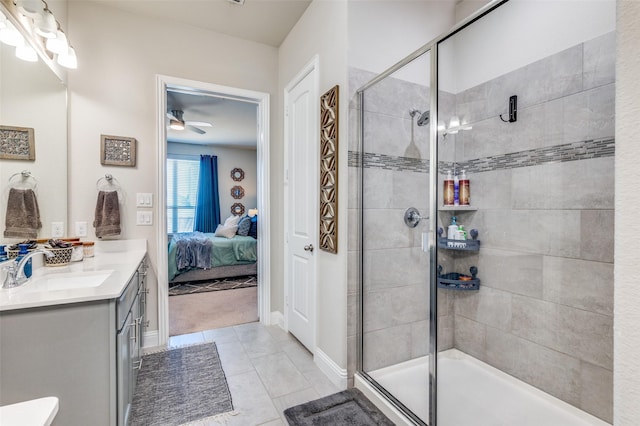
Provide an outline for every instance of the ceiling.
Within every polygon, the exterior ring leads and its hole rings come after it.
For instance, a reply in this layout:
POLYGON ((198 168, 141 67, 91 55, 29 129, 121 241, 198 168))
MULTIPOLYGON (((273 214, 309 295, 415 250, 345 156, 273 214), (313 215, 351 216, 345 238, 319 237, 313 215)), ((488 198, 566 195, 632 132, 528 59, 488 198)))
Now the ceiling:
MULTIPOLYGON (((280 45, 310 4, 312 0, 245 0, 243 5, 233 3, 228 0, 94 0, 95 2, 132 13, 184 24, 276 47, 280 45)), ((202 93, 167 92, 167 112, 175 109, 184 111, 184 121, 202 121, 212 123, 213 127, 201 127, 206 133, 201 135, 189 130, 176 131, 167 127, 167 140, 171 142, 238 147, 255 150, 257 141, 257 105, 202 93)))
POLYGON ((233 3, 228 0, 93 0, 99 3, 133 13, 164 19, 225 34, 231 36, 277 47, 279 46, 310 4, 312 0, 245 0, 243 5, 233 3))
POLYGON ((168 128, 169 120, 167 117, 167 141, 173 142, 208 145, 227 146, 232 146, 237 148, 256 149, 257 141, 257 104, 225 98, 212 94, 195 92, 191 93, 181 90, 174 91, 170 88, 167 93, 167 112, 174 110, 183 110, 183 121, 198 121, 212 123, 211 127, 197 127, 207 132, 201 135, 186 128, 179 131, 168 128))

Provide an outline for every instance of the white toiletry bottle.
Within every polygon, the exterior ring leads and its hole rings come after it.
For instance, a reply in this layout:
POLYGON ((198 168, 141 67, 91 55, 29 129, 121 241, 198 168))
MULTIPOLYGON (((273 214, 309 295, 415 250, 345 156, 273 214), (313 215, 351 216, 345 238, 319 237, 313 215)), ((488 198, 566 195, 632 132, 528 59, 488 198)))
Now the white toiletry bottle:
POLYGON ((452 215, 451 222, 451 223, 448 228, 447 235, 447 239, 451 240, 455 240, 456 238, 456 234, 458 230, 458 226, 456 222, 456 217, 452 215))
POLYGON ((454 175, 454 205, 456 206, 460 205, 460 192, 459 177, 457 172, 455 172, 454 175))

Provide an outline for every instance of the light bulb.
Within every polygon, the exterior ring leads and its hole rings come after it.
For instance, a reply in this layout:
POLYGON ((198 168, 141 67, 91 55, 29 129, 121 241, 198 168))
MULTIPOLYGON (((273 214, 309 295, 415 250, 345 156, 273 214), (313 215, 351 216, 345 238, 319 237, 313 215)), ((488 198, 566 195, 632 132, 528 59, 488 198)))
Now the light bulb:
POLYGON ((184 130, 184 124, 180 121, 173 119, 171 119, 170 122, 170 128, 174 130, 184 130))
POLYGON ((67 53, 59 54, 57 58, 57 63, 62 66, 66 68, 72 69, 76 69, 78 65, 77 62, 77 57, 75 51, 73 47, 69 46, 67 53))
POLYGON ((453 128, 461 126, 460 125, 460 121, 458 117, 453 115, 450 121, 449 128, 453 128))
POLYGON ((17 47, 21 45, 24 41, 23 37, 18 31, 10 22, 6 21, 6 27, 1 29, 0 30, 0 41, 8 45, 17 47))
POLYGON ((44 11, 35 18, 34 17, 35 32, 41 36, 45 38, 55 38, 57 33, 57 23, 52 13, 47 8, 44 11))
POLYGON ((67 52, 69 48, 67 38, 63 31, 59 30, 58 29, 56 38, 51 38, 47 39, 46 44, 46 49, 53 53, 58 54, 63 54, 67 52))
POLYGON ((37 62, 38 59, 36 51, 25 41, 20 45, 16 47, 15 55, 20 59, 31 62, 37 62))

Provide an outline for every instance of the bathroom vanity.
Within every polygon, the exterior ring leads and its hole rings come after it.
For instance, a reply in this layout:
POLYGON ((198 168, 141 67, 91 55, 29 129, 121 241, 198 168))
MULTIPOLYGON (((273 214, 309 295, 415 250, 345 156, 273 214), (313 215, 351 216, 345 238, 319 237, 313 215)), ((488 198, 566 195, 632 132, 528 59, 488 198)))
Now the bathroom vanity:
POLYGON ((95 257, 64 267, 56 268, 42 267, 36 270, 32 278, 20 287, 0 290, 0 406, 50 395, 59 398, 59 409, 55 424, 68 425, 126 425, 134 389, 137 371, 140 367, 142 339, 145 326, 146 274, 146 242, 142 240, 97 242, 95 257))

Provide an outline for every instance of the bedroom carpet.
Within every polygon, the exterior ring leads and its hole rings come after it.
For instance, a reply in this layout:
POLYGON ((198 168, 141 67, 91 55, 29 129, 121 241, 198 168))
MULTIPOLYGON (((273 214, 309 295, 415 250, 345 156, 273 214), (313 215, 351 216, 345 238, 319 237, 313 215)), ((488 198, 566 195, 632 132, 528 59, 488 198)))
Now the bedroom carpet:
POLYGON ((234 410, 231 396, 215 343, 209 343, 173 349, 144 355, 142 365, 138 374, 136 390, 133 400, 129 422, 130 426, 179 425, 190 422, 199 421, 234 410))
POLYGON ((204 281, 195 281, 182 283, 173 286, 169 288, 169 296, 172 296, 205 292, 242 288, 254 286, 257 286, 257 275, 249 275, 247 276, 241 276, 237 277, 216 279, 204 281))
POLYGON ((182 295, 169 298, 169 335, 173 336, 258 321, 257 300, 257 286, 231 290, 182 295))

